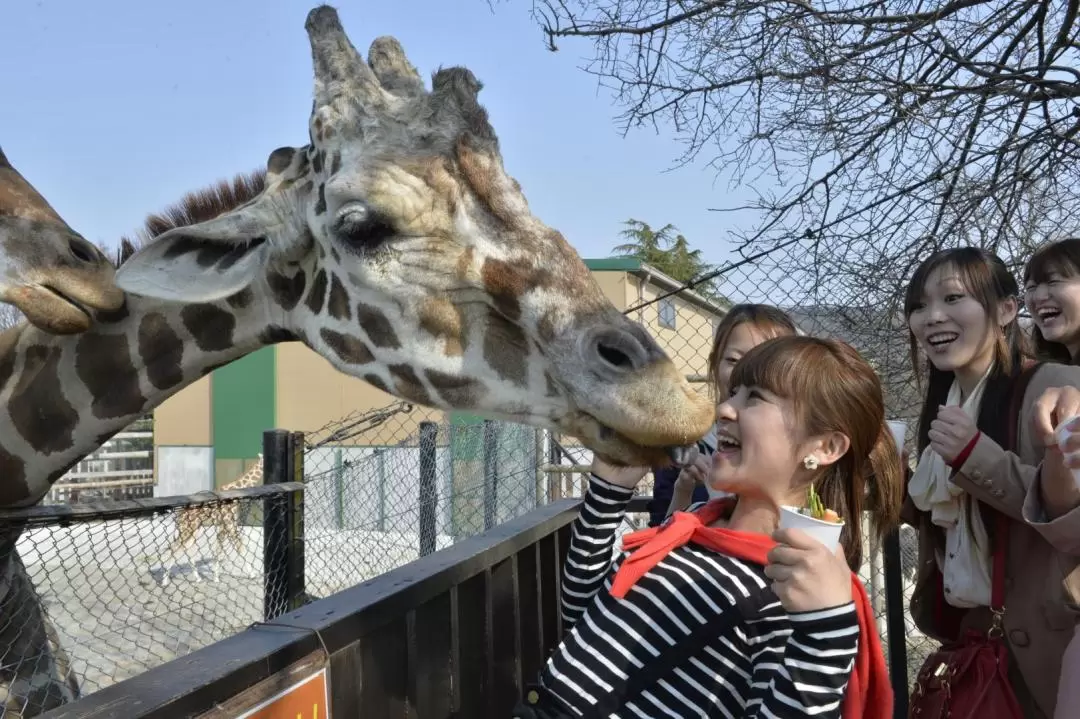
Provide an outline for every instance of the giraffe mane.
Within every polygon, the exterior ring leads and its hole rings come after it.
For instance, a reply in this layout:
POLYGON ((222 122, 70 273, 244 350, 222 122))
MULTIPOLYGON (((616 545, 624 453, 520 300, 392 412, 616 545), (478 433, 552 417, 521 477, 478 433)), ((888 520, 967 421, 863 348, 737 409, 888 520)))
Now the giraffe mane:
POLYGON ((266 169, 236 175, 230 179, 223 179, 209 186, 186 193, 179 201, 159 212, 148 215, 143 226, 130 237, 122 236, 117 266, 123 264, 138 248, 146 246, 168 231, 213 219, 256 198, 266 188, 266 169))

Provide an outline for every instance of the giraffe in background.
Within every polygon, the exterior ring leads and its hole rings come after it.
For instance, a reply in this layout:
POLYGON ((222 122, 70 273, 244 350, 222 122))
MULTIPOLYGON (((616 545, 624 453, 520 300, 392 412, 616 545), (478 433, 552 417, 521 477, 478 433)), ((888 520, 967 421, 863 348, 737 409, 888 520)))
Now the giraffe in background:
MULTIPOLYGON (((171 561, 162 561, 163 575, 158 584, 163 587, 169 584, 177 553, 182 553, 191 569, 190 576, 195 583, 202 582, 196 559, 191 552, 200 528, 217 529, 210 571, 211 581, 216 581, 218 569, 225 555, 224 551, 226 542, 230 543, 236 553, 240 553, 242 549, 242 538, 239 531, 239 513, 242 505, 241 501, 226 501, 180 508, 175 515, 177 533, 163 554, 171 561)), ((259 453, 256 462, 235 480, 220 487, 218 491, 239 490, 261 485, 263 481, 263 454, 259 453)))

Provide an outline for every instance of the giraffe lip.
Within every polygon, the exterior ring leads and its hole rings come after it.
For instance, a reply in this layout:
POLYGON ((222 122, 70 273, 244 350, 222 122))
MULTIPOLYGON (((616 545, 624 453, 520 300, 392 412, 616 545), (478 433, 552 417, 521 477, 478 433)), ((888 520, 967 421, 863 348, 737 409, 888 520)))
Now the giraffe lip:
POLYGON ((92 316, 91 311, 82 303, 54 287, 49 285, 39 285, 40 288, 49 292, 76 309, 80 311, 88 317, 92 316))

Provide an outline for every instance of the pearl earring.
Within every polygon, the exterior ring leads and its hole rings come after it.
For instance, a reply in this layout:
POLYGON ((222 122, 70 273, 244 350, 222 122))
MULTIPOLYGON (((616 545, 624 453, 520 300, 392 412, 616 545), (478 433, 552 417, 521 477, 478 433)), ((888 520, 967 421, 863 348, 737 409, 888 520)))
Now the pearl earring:
POLYGON ((804 467, 808 470, 812 471, 817 469, 819 465, 818 460, 815 456, 811 455, 807 455, 803 460, 804 467))

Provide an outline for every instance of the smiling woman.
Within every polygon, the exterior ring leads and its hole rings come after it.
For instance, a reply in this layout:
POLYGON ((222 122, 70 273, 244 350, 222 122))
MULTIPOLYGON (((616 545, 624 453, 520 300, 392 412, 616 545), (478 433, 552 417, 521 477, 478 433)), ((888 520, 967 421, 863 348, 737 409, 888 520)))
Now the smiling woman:
POLYGON ((1080 359, 1080 238, 1070 238, 1047 245, 1034 254, 1028 262, 1024 271, 1025 301, 1035 325, 1032 333, 1036 352, 1042 358, 1074 364, 1080 359))
MULTIPOLYGON (((906 293, 905 308, 916 369, 921 355, 929 359, 929 375, 918 431, 919 463, 909 482, 904 519, 920 532, 919 572, 911 604, 912 618, 923 632, 943 642, 958 642, 968 629, 985 638, 1006 606, 1009 632, 996 633, 1008 655, 1008 681, 996 699, 1015 708, 1015 716, 1048 717, 1053 713, 1063 651, 1072 634, 1076 597, 1068 587, 1080 577, 1077 554, 1080 512, 1071 501, 1058 502, 1051 481, 1042 479, 1045 441, 1032 429, 1034 421, 1050 424, 1054 403, 1040 400, 1050 388, 1080 384, 1080 368, 1049 364, 1031 367, 1024 337, 1017 323, 1018 285, 1000 258, 978 248, 967 247, 936 252, 917 268, 906 293)), ((962 675, 952 678, 954 698, 957 690, 968 678, 962 675)))

